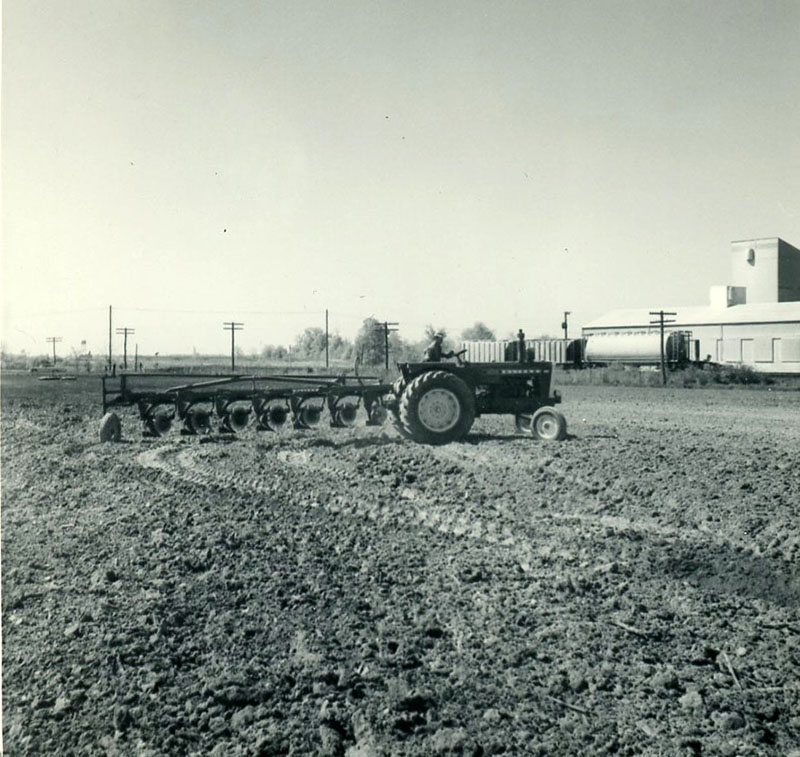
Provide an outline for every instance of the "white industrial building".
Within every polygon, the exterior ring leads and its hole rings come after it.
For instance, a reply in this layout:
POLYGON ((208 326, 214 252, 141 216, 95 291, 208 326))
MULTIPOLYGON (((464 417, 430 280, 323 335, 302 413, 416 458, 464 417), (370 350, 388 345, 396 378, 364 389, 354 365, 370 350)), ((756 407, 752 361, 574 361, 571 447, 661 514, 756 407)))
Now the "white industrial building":
POLYGON ((800 250, 778 238, 734 241, 731 248, 731 284, 711 287, 709 306, 659 307, 611 311, 582 328, 587 347, 587 359, 624 362, 626 354, 634 356, 642 349, 649 350, 660 327, 650 322, 658 319, 650 311, 674 312, 666 328, 666 332, 683 332, 688 336, 692 351, 691 358, 725 364, 747 365, 759 371, 773 373, 800 373, 800 250), (604 354, 590 355, 591 349, 601 349, 604 354))

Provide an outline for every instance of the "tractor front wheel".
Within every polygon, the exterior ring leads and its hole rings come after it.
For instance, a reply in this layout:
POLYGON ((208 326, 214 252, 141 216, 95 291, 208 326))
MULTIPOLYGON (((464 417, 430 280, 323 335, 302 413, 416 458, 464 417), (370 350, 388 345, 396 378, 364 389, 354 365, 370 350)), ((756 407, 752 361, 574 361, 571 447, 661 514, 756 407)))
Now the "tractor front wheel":
POLYGON ((530 426, 533 435, 545 441, 560 441, 565 439, 567 435, 567 423, 564 415, 550 406, 541 408, 535 412, 532 418, 530 426))
POLYGON ((475 399, 472 391, 462 379, 446 371, 430 371, 417 376, 405 389, 400 399, 396 419, 400 434, 420 443, 439 445, 462 439, 469 432, 475 417, 475 399))

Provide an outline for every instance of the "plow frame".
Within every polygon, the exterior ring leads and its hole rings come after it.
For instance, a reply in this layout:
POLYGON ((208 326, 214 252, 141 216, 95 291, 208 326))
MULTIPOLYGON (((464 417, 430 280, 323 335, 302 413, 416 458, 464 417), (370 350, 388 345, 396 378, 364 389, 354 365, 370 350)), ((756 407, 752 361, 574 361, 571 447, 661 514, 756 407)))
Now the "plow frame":
POLYGON ((367 414, 367 425, 379 425, 376 409, 383 406, 383 396, 392 392, 392 385, 381 383, 377 377, 309 376, 276 374, 246 375, 135 373, 114 377, 104 376, 102 380, 102 397, 103 413, 122 407, 137 407, 142 422, 152 430, 153 420, 161 407, 170 420, 178 419, 184 422, 188 433, 194 433, 191 429, 192 413, 198 408, 206 408, 220 419, 226 430, 230 430, 230 415, 235 406, 246 403, 259 420, 271 404, 284 402, 291 415, 294 428, 308 428, 306 411, 323 411, 327 406, 333 426, 346 426, 341 412, 347 405, 353 413, 363 406, 367 414), (147 387, 148 381, 168 379, 188 378, 195 379, 164 388, 147 387), (259 383, 269 383, 270 387, 259 387, 259 383))

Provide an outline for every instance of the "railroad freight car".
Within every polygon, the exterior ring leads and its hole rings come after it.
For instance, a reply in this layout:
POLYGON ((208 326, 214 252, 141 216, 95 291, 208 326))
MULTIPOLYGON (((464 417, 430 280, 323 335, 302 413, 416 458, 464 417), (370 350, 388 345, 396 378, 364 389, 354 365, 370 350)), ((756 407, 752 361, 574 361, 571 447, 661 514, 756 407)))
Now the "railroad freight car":
MULTIPOLYGON (((579 368, 614 365, 648 366, 660 364, 660 334, 657 330, 644 332, 593 334, 583 339, 522 339, 527 361, 545 361, 564 368, 579 368)), ((521 340, 477 341, 465 341, 460 345, 465 352, 465 360, 472 362, 518 362, 521 340)), ((665 357, 669 368, 679 368, 698 361, 699 344, 689 331, 674 330, 665 334, 665 357)))
MULTIPOLYGON (((584 362, 588 365, 600 365, 621 364, 643 366, 661 364, 661 337, 658 331, 649 332, 633 333, 592 334, 586 340, 584 362)), ((673 331, 666 334, 664 344, 665 358, 670 368, 682 367, 697 360, 697 341, 692 339, 691 331, 673 331)))
MULTIPOLYGON (((531 361, 547 361, 559 366, 580 367, 583 362, 585 339, 543 339, 524 339, 526 360, 531 361)), ((519 361, 520 342, 517 338, 513 340, 503 340, 465 341, 461 343, 461 348, 466 351, 464 357, 468 362, 515 362, 519 361)))

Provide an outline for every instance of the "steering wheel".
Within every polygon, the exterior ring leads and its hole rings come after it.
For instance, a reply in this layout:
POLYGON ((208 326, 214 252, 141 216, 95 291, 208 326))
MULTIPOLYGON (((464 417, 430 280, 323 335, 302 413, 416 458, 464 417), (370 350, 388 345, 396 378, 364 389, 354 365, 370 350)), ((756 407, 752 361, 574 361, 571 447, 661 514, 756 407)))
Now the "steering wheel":
POLYGON ((467 349, 463 349, 455 354, 454 357, 456 358, 458 366, 459 365, 463 365, 468 361, 464 360, 460 357, 469 351, 467 349))

